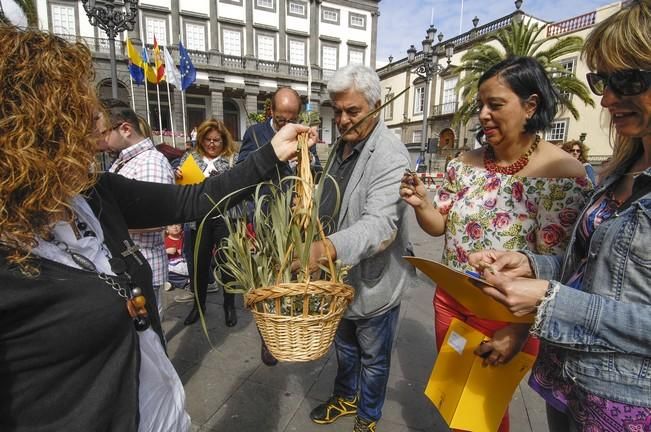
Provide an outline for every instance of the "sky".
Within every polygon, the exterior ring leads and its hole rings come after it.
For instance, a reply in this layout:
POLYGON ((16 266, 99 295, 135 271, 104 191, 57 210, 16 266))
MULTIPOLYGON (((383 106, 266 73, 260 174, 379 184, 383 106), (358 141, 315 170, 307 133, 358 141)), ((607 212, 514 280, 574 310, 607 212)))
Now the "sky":
MULTIPOLYGON (((445 40, 472 29, 472 19, 476 16, 480 19, 479 26, 488 23, 512 12, 516 9, 512 0, 382 0, 379 4, 380 14, 378 21, 377 50, 377 67, 381 67, 388 62, 389 55, 393 55, 394 61, 406 57, 406 51, 412 43, 419 50, 423 48, 421 43, 432 20, 435 27, 444 34, 445 40), (459 31, 462 3, 463 7, 462 32, 459 31)), ((524 0, 521 9, 526 13, 546 21, 560 21, 595 10, 597 7, 613 3, 614 0, 524 0)))

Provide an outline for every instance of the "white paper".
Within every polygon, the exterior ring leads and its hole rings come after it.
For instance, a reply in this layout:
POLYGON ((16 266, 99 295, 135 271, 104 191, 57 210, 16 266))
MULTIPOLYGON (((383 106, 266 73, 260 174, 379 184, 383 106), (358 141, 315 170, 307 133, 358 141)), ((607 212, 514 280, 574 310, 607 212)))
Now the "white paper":
POLYGON ((460 355, 462 355, 467 342, 466 338, 453 331, 452 331, 448 339, 448 344, 460 355))

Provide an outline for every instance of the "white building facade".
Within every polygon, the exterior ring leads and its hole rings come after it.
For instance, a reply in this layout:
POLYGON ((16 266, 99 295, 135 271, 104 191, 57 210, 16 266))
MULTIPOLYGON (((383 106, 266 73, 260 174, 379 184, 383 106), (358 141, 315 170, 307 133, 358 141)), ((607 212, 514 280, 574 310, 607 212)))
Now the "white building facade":
MULTIPOLYGON (((224 121, 236 140, 240 140, 248 124, 247 113, 263 111, 264 102, 280 86, 291 86, 318 110, 322 118, 321 139, 327 143, 333 142, 336 134, 326 88, 327 80, 336 69, 350 63, 359 63, 375 68, 376 38, 379 0, 145 0, 139 2, 138 18, 133 31, 124 32, 116 43, 118 70, 119 98, 130 103, 135 99, 135 109, 139 114, 146 115, 145 86, 131 86, 125 44, 127 36, 139 51, 144 42, 150 49, 155 38, 160 46, 167 46, 178 65, 178 42, 182 40, 197 69, 197 80, 186 92, 187 132, 206 118, 215 117, 224 121)), ((51 0, 37 0, 40 27, 71 39, 84 39, 93 52, 98 89, 103 97, 110 97, 109 45, 104 32, 90 25, 81 1, 51 0)), ((164 81, 157 90, 155 85, 148 85, 150 124, 154 130, 171 130, 173 124, 175 132, 183 131, 180 91, 171 87, 169 98, 164 81), (159 95, 161 108, 159 126, 158 99, 159 95), (170 101, 172 106, 172 122, 169 112, 170 101)))

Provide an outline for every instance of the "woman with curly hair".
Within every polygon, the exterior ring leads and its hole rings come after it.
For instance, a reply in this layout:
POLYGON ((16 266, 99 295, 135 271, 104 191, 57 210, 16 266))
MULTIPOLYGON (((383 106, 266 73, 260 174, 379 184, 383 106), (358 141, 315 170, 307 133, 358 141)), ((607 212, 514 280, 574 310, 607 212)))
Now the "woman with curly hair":
MULTIPOLYGON (((189 267, 190 276, 192 281, 191 286, 197 291, 196 302, 184 321, 184 325, 191 325, 199 319, 199 308, 205 314, 211 263, 214 251, 216 251, 216 259, 221 261, 221 255, 217 247, 222 239, 229 234, 224 220, 220 215, 206 221, 200 239, 197 235, 196 225, 189 230, 189 238, 185 250, 189 267), (194 252, 197 249, 196 262, 194 252)), ((192 157, 206 177, 219 176, 233 167, 238 156, 232 136, 222 121, 215 119, 209 119, 201 123, 197 129, 197 144, 196 149, 186 153, 182 158, 179 165, 181 167, 187 158, 192 157)), ((235 295, 223 289, 223 304, 226 326, 232 327, 238 322, 234 303, 235 295)), ((195 296, 193 292, 187 292, 175 297, 176 302, 195 301, 195 296)), ((230 275, 222 273, 222 282, 230 281, 230 275)), ((176 173, 182 177, 182 172, 179 167, 176 173)))
POLYGON ((591 164, 587 160, 589 148, 580 140, 571 140, 563 143, 561 147, 565 152, 569 154, 583 164, 587 174, 593 184, 596 184, 596 174, 594 169, 591 164))
MULTIPOLYGON (((155 430, 186 431, 190 422, 184 411, 183 388, 163 350, 162 333, 153 298, 151 269, 130 240, 127 229, 162 226, 202 217, 226 194, 270 177, 278 165, 296 154, 296 134, 309 131, 312 142, 317 133, 303 126, 289 125, 278 133, 268 145, 228 173, 191 187, 138 182, 113 174, 97 174, 95 159, 99 137, 96 129, 100 105, 93 87, 92 54, 84 44, 68 42, 52 34, 0 24, 0 136, 0 384, 0 430, 94 430, 128 432, 155 430), (176 407, 176 412, 158 411, 162 404, 176 407), (166 418, 155 417, 162 412, 166 418)), ((100 130, 107 127, 99 117, 100 130)))

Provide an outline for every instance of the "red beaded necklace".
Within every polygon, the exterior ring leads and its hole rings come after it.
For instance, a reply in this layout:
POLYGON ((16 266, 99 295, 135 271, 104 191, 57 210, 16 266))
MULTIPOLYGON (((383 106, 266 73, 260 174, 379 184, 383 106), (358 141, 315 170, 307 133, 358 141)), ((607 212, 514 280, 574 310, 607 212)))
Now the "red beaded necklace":
POLYGON ((507 175, 513 175, 522 170, 528 163, 530 157, 536 149, 540 140, 540 136, 536 134, 535 140, 528 150, 513 163, 507 166, 501 166, 496 163, 495 158, 495 154, 492 146, 488 145, 486 146, 484 154, 484 160, 483 160, 485 169, 490 172, 495 172, 507 175))

